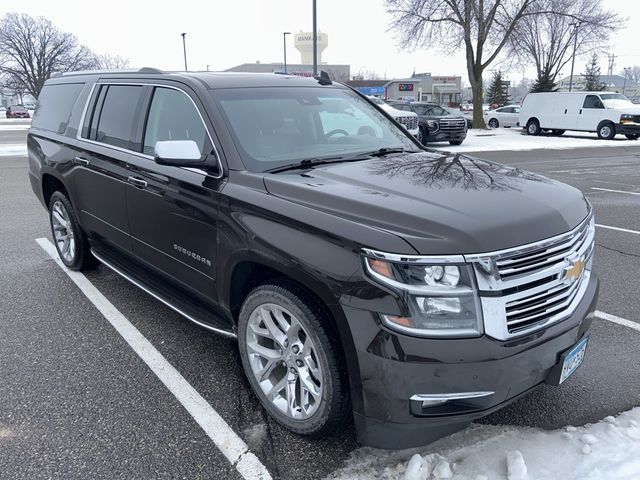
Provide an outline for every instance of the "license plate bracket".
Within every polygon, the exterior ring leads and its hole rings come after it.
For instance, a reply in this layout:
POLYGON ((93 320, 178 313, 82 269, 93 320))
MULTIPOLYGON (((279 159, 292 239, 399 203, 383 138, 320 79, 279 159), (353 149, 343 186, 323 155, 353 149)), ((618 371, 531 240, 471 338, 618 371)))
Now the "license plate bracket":
POLYGON ((547 378, 546 382, 555 385, 560 385, 573 375, 578 368, 583 362, 586 351, 588 345, 589 337, 586 336, 576 344, 560 356, 559 362, 555 365, 547 378))

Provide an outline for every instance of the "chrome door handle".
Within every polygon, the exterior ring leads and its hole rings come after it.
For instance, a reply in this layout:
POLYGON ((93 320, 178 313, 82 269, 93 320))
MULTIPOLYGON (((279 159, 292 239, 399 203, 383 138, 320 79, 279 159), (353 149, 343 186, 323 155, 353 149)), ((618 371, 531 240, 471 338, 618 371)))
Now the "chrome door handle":
POLYGON ((138 188, 144 188, 147 186, 147 182, 145 180, 135 177, 131 176, 127 178, 127 182, 138 188))
POLYGON ((75 156, 73 160, 74 163, 80 165, 84 166, 88 166, 90 162, 89 161, 89 160, 79 156, 75 156))

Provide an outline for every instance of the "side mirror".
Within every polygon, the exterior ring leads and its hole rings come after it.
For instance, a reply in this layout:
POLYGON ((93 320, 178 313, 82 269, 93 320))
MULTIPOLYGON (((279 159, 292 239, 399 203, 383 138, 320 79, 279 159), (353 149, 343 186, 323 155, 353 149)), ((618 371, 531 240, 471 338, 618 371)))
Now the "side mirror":
POLYGON ((158 164, 171 166, 190 167, 204 167, 205 161, 196 142, 192 140, 171 140, 169 141, 158 141, 155 145, 155 160, 158 164))

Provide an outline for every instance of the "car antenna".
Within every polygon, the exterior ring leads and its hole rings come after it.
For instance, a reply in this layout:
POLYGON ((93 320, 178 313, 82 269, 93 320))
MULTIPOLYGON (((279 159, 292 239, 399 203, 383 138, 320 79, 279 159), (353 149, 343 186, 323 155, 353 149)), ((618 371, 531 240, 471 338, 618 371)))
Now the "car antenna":
POLYGON ((314 76, 315 79, 322 85, 331 85, 332 81, 329 75, 326 71, 321 71, 319 75, 314 76))

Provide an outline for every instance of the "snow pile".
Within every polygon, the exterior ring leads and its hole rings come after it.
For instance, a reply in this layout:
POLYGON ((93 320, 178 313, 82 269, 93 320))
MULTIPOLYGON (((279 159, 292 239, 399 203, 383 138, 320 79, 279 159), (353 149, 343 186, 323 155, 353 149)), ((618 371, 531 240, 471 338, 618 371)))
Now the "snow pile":
POLYGON ((467 131, 467 137, 461 146, 452 146, 447 143, 429 143, 427 147, 453 152, 490 151, 515 150, 556 149, 564 149, 598 147, 614 147, 618 146, 635 147, 640 147, 640 141, 631 141, 622 135, 618 135, 612 140, 600 140, 595 133, 581 132, 567 132, 561 136, 555 136, 544 134, 537 136, 529 136, 520 128, 500 128, 491 130, 475 129, 467 131))
POLYGON ((552 432, 529 428, 474 425, 467 429, 423 448, 394 452, 365 448, 354 451, 345 468, 331 474, 327 480, 435 480, 439 479, 468 480, 640 480, 640 407, 615 417, 608 417, 599 423, 577 428, 570 426, 552 432))
POLYGON ((27 156, 27 148, 26 144, 0 144, 0 156, 27 156))

